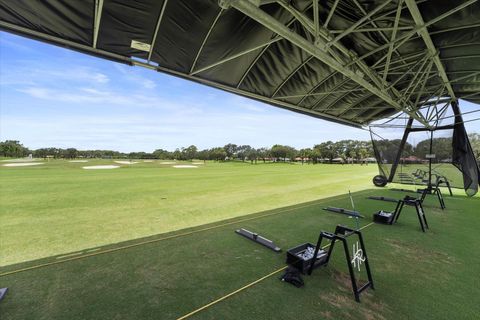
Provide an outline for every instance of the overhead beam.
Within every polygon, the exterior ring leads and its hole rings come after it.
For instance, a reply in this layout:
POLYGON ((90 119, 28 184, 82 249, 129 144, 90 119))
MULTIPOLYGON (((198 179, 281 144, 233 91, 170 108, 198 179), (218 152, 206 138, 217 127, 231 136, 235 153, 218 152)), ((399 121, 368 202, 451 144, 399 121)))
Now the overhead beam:
MULTIPOLYGON (((371 32, 388 31, 390 32, 396 30, 411 30, 415 27, 409 26, 403 26, 396 28, 392 27, 388 27, 370 28, 360 28, 353 30, 351 30, 351 33, 356 33, 371 32)), ((331 30, 329 31, 333 34, 337 34, 345 32, 345 30, 331 30)))
POLYGON ((291 72, 282 82, 274 91, 271 97, 273 98, 281 89, 290 79, 292 77, 302 68, 315 57, 311 56, 306 59, 291 72))
POLYGON ((416 114, 412 107, 406 105, 402 106, 398 101, 384 90, 374 86, 363 78, 362 74, 349 68, 347 68, 332 57, 328 55, 320 47, 327 48, 327 43, 320 38, 316 40, 317 44, 313 44, 301 36, 293 32, 283 24, 265 12, 248 0, 234 0, 223 4, 230 5, 247 16, 261 24, 268 29, 302 49, 306 52, 314 56, 321 61, 335 70, 343 74, 369 91, 378 96, 397 110, 406 112, 422 124, 428 126, 427 122, 416 114))
POLYGON ((190 71, 190 75, 194 75, 205 71, 225 63, 240 57, 244 55, 263 48, 264 47, 276 42, 282 39, 282 37, 276 37, 269 41, 248 49, 242 51, 238 53, 228 57, 220 60, 214 63, 191 72, 190 71))
POLYGON ((224 11, 224 9, 221 9, 215 18, 206 35, 203 40, 201 45, 196 55, 191 67, 190 72, 191 73, 193 72, 196 65, 197 61, 200 56, 205 45, 208 40, 211 33, 220 17, 224 11))
POLYGON ((151 61, 151 57, 153 53, 155 44, 156 42, 157 35, 163 18, 166 6, 167 6, 168 0, 164 0, 157 22, 154 33, 152 39, 150 49, 147 60, 149 62, 151 61))
MULTIPOLYGON (((476 2, 478 0, 470 0, 443 13, 422 25, 416 27, 412 30, 403 34, 402 36, 396 38, 395 43, 399 42, 394 49, 395 50, 401 46, 410 39, 414 39, 413 36, 420 31, 426 29, 430 26, 446 18, 468 6, 476 2)), ((386 43, 374 49, 355 59, 350 63, 346 66, 348 66, 358 62, 357 61, 366 59, 372 55, 390 47, 390 43, 386 43)), ((386 57, 384 56, 375 63, 378 64, 386 57)))
POLYGON ((319 29, 320 25, 319 16, 319 12, 318 1, 320 0, 312 0, 313 4, 313 8, 314 24, 315 30, 314 28, 315 35, 315 39, 319 37, 319 29))
POLYGON ((305 94, 303 96, 299 102, 298 101, 298 105, 301 105, 306 98, 310 97, 312 93, 322 86, 324 84, 330 79, 338 73, 334 72, 330 73, 330 74, 320 81, 315 85, 305 94))
MULTIPOLYGON (((342 111, 341 109, 341 113, 336 116, 340 117, 343 116, 343 115, 352 110, 364 109, 365 108, 363 104, 363 102, 367 101, 369 99, 373 96, 375 96, 372 94, 368 94, 368 95, 360 97, 360 99, 358 99, 353 103, 349 106, 345 107, 342 111), (357 106, 360 104, 362 104, 361 108, 357 106)), ((379 100, 382 101, 384 100, 379 100)))
MULTIPOLYGON (((377 29, 376 31, 381 37, 385 42, 389 42, 389 40, 382 30, 379 29, 379 26, 373 18, 369 18, 368 21, 373 27, 377 29)), ((403 4, 403 0, 397 0, 399 3, 397 7, 397 11, 396 15, 399 15, 404 8, 403 4)), ((359 0, 353 0, 356 5, 359 9, 364 15, 367 15, 367 13, 363 7, 358 1, 359 0)), ((398 51, 398 50, 392 50, 399 59, 403 64, 407 64, 403 61, 402 55, 398 51)), ((384 86, 386 86, 385 81, 384 79, 384 86)), ((398 28, 398 24, 397 24, 396 28, 398 28)), ((398 23, 398 19, 397 22, 398 23)))
POLYGON ((391 43, 387 55, 387 60, 385 64, 383 78, 384 81, 388 80, 387 79, 388 73, 391 61, 391 57, 393 52, 393 47, 397 32, 399 27, 398 26, 400 20, 400 16, 401 14, 403 1, 399 0, 393 29, 390 41, 391 43))
POLYGON ((475 23, 477 24, 471 24, 467 25, 459 26, 443 29, 438 30, 429 32, 431 34, 429 35, 434 35, 448 32, 460 30, 480 27, 480 23, 475 23))
MULTIPOLYGON (((257 62, 264 54, 268 49, 270 46, 271 45, 266 45, 262 50, 256 57, 252 62, 247 69, 243 74, 241 78, 238 83, 237 82, 236 88, 239 88, 251 70, 257 62)), ((297 19, 293 18, 287 23, 287 27, 288 27, 293 24, 296 20, 297 19)), ((304 11, 310 9, 311 5, 308 5, 304 10, 304 11)))
POLYGON ((294 95, 282 96, 278 96, 275 98, 279 99, 282 99, 299 98, 307 96, 319 96, 333 94, 349 92, 353 92, 364 91, 367 89, 361 88, 360 89, 342 90, 331 91, 325 92, 312 93, 308 94, 294 95))
POLYGON ((339 41, 342 38, 347 35, 353 30, 364 23, 366 21, 367 21, 375 14, 386 6, 392 1, 390 0, 386 0, 380 5, 353 24, 343 32, 335 37, 332 41, 328 42, 327 45, 328 47, 339 41))
MULTIPOLYGON (((404 100, 398 90, 392 86, 391 86, 361 59, 357 59, 355 53, 351 50, 347 48, 340 42, 334 42, 334 40, 327 29, 320 27, 320 35, 326 40, 316 38, 315 45, 322 49, 346 68, 357 66, 359 68, 361 73, 369 77, 375 86, 381 90, 386 90, 386 93, 391 96, 402 105, 410 106, 409 100, 404 100), (332 51, 332 49, 329 45, 329 43, 346 56, 343 57, 332 51)), ((292 4, 288 3, 284 0, 277 0, 277 3, 294 16, 310 34, 314 35, 314 21, 297 10, 292 4)), ((370 16, 356 0, 354 0, 356 4, 365 16, 364 18, 371 24, 375 27, 378 25, 372 21, 370 16)), ((401 58, 396 59, 401 61, 402 63, 407 64, 406 63, 397 51, 397 47, 392 50, 401 58)), ((380 35, 388 42, 388 40, 384 34, 380 31, 380 35)), ((423 116, 420 116, 419 122, 426 123, 426 120, 422 121, 423 116)), ((416 34, 415 32, 411 32, 412 36, 416 34)), ((401 6, 403 10, 403 3, 401 6)))
MULTIPOLYGON (((340 82, 335 85, 332 90, 335 91, 347 84, 351 79, 347 78, 345 78, 340 82)), ((329 97, 327 96, 323 96, 325 97, 322 97, 318 100, 315 103, 311 108, 313 110, 317 110, 319 105, 329 97)), ((328 110, 328 105, 327 108, 323 108, 320 110, 328 110)), ((337 101, 338 100, 338 96, 335 100, 337 101)), ((344 94, 340 96, 343 97, 344 94)))
POLYGON ((117 54, 93 47, 93 46, 81 44, 73 41, 64 39, 59 37, 40 32, 4 21, 0 20, 0 30, 3 29, 10 32, 19 33, 32 38, 55 43, 61 46, 72 49, 92 54, 93 55, 98 55, 114 60, 128 64, 134 64, 133 60, 127 57, 117 54))
POLYGON ((93 48, 96 48, 97 44, 98 36, 100 25, 103 10, 103 6, 104 0, 95 0, 95 14, 94 19, 93 38, 93 45, 92 43, 93 48))
POLYGON ((325 21, 323 25, 324 28, 327 28, 330 21, 336 9, 339 2, 339 0, 335 0, 331 8, 325 21))
MULTIPOLYGON (((421 37, 430 53, 435 56, 432 58, 442 80, 446 86, 449 94, 453 99, 456 99, 455 94, 449 80, 444 67, 438 55, 438 51, 433 42, 427 29, 419 29, 418 33, 421 37)), ((406 4, 415 23, 417 27, 425 25, 425 23, 416 3, 415 0, 405 0, 406 4)), ((476 2, 476 0, 471 1, 464 2, 464 7, 472 4, 476 2)))

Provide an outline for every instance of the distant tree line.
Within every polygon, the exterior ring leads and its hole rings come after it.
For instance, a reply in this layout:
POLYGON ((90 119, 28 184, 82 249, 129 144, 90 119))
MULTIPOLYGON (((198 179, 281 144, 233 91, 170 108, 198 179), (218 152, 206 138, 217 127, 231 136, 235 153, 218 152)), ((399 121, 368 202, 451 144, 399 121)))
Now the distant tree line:
POLYGON ((329 141, 315 145, 313 148, 306 148, 298 150, 290 146, 277 144, 271 147, 255 148, 248 145, 238 145, 230 143, 222 147, 217 147, 208 149, 200 150, 194 145, 170 151, 162 149, 158 149, 150 153, 146 152, 134 152, 126 153, 110 150, 78 150, 74 148, 42 148, 31 150, 23 146, 19 141, 11 140, 0 142, 0 156, 7 157, 24 157, 30 154, 34 157, 39 158, 61 158, 65 159, 84 158, 116 158, 135 159, 190 160, 194 159, 223 161, 234 160, 250 161, 254 162, 259 161, 277 161, 284 162, 298 160, 314 162, 322 161, 331 161, 336 158, 349 159, 359 161, 367 157, 372 157, 373 153, 370 141, 344 140, 336 142, 329 141))
MULTIPOLYGON (((452 138, 447 137, 432 138, 432 153, 435 154, 435 160, 447 162, 452 160, 452 138)), ((375 141, 376 148, 380 152, 383 159, 388 163, 393 163, 398 153, 398 148, 401 143, 401 139, 389 139, 384 140, 379 140, 375 141)), ((404 158, 413 157, 419 159, 425 159, 425 155, 430 153, 430 139, 426 139, 421 141, 414 146, 407 142, 405 143, 401 157, 404 158)), ((474 154, 478 162, 480 162, 480 134, 476 133, 470 133, 468 136, 474 154)))
MULTIPOLYGON (((236 160, 256 162, 261 161, 271 161, 280 162, 299 161, 312 163, 323 162, 332 162, 339 159, 346 161, 359 162, 365 159, 374 157, 371 141, 343 140, 335 142, 329 141, 317 144, 310 148, 297 149, 290 146, 277 144, 270 147, 257 148, 247 145, 238 145, 230 143, 222 147, 200 150, 194 145, 182 148, 178 148, 173 151, 158 149, 150 153, 146 152, 134 152, 126 153, 110 150, 78 150, 74 148, 42 148, 31 150, 23 146, 19 141, 9 140, 0 143, 0 157, 24 157, 30 154, 36 158, 61 158, 65 159, 86 158, 146 159, 179 160, 192 160, 192 159, 221 161, 236 160)), ((437 153, 444 152, 438 156, 445 157, 451 156, 451 138, 437 138, 435 142, 437 153)), ((407 142, 404 154, 411 155, 417 155, 417 153, 423 157, 426 149, 429 145, 429 140, 419 142, 415 148, 407 142)), ((394 140, 378 142, 381 150, 386 154, 394 154, 398 145, 394 140)), ((469 136, 477 159, 480 159, 480 134, 474 133, 469 136)))

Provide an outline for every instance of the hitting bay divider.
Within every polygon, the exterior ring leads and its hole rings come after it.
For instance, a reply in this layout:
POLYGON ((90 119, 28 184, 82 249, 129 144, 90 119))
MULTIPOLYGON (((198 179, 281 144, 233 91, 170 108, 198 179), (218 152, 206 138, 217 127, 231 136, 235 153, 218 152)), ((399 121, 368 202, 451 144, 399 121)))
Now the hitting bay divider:
MULTIPOLYGON (((432 195, 436 195, 440 205, 440 207, 443 211, 446 207, 443 195, 440 188, 436 186, 431 187, 433 188, 419 189, 415 191, 406 189, 400 189, 394 188, 396 189, 389 189, 393 191, 412 193, 418 193, 423 195, 424 193, 432 195)), ((389 200, 381 199, 375 199, 378 200, 382 200, 387 201, 389 200)), ((374 199, 374 196, 369 198, 374 199)))
POLYGON ((191 235, 227 226, 254 220, 285 213, 301 209, 319 205, 327 200, 330 201, 344 197, 344 195, 340 195, 329 198, 321 199, 304 205, 296 206, 280 210, 273 209, 268 211, 274 211, 269 213, 233 221, 221 224, 199 229, 172 235, 161 238, 144 241, 132 244, 104 250, 92 252, 95 249, 85 250, 91 252, 82 255, 70 256, 73 254, 68 254, 69 258, 39 264, 6 272, 0 273, 0 277, 7 276, 13 274, 19 273, 46 267, 65 263, 78 260, 119 251, 159 242, 191 235))
POLYGON ((412 196, 407 195, 402 199, 396 199, 384 197, 374 196, 367 197, 369 198, 367 199, 384 201, 397 203, 395 210, 391 212, 384 211, 380 211, 374 214, 374 222, 392 225, 396 223, 401 213, 404 205, 415 207, 417 215, 422 231, 424 232, 429 228, 425 213, 423 206, 423 202, 428 192, 428 189, 424 189, 420 198, 410 197, 412 196))
MULTIPOLYGON (((242 287, 219 298, 205 305, 194 310, 193 311, 178 318, 175 320, 183 320, 188 318, 215 305, 221 302, 226 300, 231 297, 250 288, 263 281, 287 269, 289 266, 284 266, 242 287)), ((375 224, 372 222, 358 229, 360 231, 375 224)), ((331 244, 330 243, 320 248, 323 249, 329 248, 331 244)))
MULTIPOLYGON (((310 276, 314 269, 319 266, 326 266, 329 261, 336 242, 339 241, 343 244, 344 251, 351 280, 352 288, 356 302, 360 302, 360 293, 369 288, 374 289, 374 286, 370 268, 366 249, 361 231, 349 228, 338 224, 334 233, 322 231, 319 236, 312 260, 309 266, 308 273, 310 276), (359 288, 357 285, 355 274, 352 265, 354 263, 358 263, 358 267, 360 271, 360 262, 361 260, 365 264, 368 280, 368 281, 359 288), (348 247, 347 238, 353 235, 357 235, 360 246, 361 257, 359 255, 360 261, 354 260, 357 256, 357 252, 352 252, 355 256, 353 260, 348 247), (316 262, 323 238, 330 241, 329 250, 324 261, 316 267, 316 262)), ((358 243, 357 241, 357 250, 358 252, 358 243)))

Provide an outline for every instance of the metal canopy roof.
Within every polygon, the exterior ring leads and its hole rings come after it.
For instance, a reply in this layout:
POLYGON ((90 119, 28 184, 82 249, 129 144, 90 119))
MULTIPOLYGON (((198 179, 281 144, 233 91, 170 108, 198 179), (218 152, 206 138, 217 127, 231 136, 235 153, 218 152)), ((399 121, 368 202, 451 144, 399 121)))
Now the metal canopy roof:
POLYGON ((428 126, 426 115, 418 110, 428 105, 462 98, 480 104, 480 3, 475 0, 290 0, 137 0, 0 0, 0 29, 124 63, 141 66, 182 77, 308 115, 355 126, 362 126, 402 111, 428 126))

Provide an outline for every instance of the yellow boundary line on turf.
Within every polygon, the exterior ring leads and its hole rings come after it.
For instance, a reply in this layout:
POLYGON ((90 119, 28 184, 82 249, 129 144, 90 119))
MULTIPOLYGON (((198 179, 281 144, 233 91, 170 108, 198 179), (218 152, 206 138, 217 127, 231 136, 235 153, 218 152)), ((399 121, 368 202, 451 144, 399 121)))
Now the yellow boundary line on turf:
MULTIPOLYGON (((269 213, 264 215, 247 218, 226 223, 209 227, 173 235, 162 238, 145 241, 133 244, 101 251, 73 257, 61 260, 54 261, 27 267, 6 272, 0 273, 0 277, 37 269, 45 267, 82 259, 95 256, 114 252, 131 248, 153 243, 172 239, 190 235, 226 226, 262 218, 295 210, 319 205, 323 200, 332 199, 343 196, 344 195, 338 195, 330 198, 319 199, 312 203, 306 205, 294 207, 269 213)), ((268 211, 275 210, 276 209, 272 209, 268 211)))
MULTIPOLYGON (((268 278, 288 268, 288 266, 283 266, 285 267, 280 268, 242 287, 207 304, 187 314, 176 319, 177 320, 184 320, 216 304, 227 299, 232 296, 247 289, 268 278)), ((364 229, 374 224, 374 221, 364 226, 359 229, 360 230, 364 229)), ((330 246, 330 244, 328 244, 324 246, 321 248, 324 249, 330 246)))

